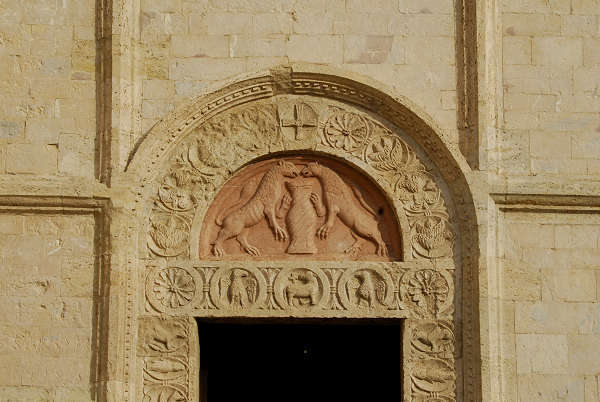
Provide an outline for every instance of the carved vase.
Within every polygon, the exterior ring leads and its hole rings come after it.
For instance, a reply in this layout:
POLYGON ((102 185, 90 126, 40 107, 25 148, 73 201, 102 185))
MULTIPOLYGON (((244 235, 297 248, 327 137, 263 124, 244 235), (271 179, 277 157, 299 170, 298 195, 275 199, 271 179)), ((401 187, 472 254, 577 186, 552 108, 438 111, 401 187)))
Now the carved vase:
POLYGON ((287 227, 291 240, 289 247, 287 249, 287 253, 294 254, 313 254, 318 251, 314 242, 318 220, 315 209, 310 199, 312 188, 312 184, 288 183, 288 188, 291 194, 292 202, 286 218, 287 227))

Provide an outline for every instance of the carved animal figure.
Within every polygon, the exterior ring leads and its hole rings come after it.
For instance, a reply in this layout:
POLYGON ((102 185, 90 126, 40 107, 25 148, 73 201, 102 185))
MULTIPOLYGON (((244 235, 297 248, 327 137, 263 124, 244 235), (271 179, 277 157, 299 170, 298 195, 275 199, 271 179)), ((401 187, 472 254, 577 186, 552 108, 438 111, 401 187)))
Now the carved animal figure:
POLYGON ((248 280, 248 275, 245 270, 236 268, 231 271, 230 282, 227 293, 228 298, 232 307, 239 307, 244 308, 254 301, 254 294, 255 290, 253 285, 254 281, 252 280, 248 280))
POLYGON ((358 300, 359 306, 363 299, 367 303, 369 307, 373 307, 374 300, 375 296, 375 287, 370 273, 365 271, 361 271, 356 275, 360 282, 360 285, 356 293, 358 300))
MULTIPOLYGON (((368 205, 357 190, 344 182, 339 175, 332 170, 315 162, 310 162, 300 173, 305 177, 317 177, 322 184, 324 201, 327 215, 325 223, 317 231, 317 235, 322 239, 327 238, 337 216, 346 226, 350 228, 355 239, 355 243, 344 252, 355 255, 359 252, 365 237, 371 240, 376 244, 376 254, 385 257, 388 253, 386 245, 383 241, 377 225, 376 214, 368 205), (358 207, 355 198, 359 201, 363 208, 358 207)), ((317 208, 320 201, 317 196, 311 198, 317 208)))
POLYGON ((221 228, 214 243, 213 252, 215 256, 220 257, 224 256, 223 241, 235 237, 247 254, 255 256, 260 255, 260 251, 248 242, 248 228, 257 224, 265 217, 274 233, 276 240, 282 241, 287 238, 287 232, 276 222, 276 207, 279 203, 284 192, 283 183, 284 177, 294 178, 298 176, 298 170, 294 164, 284 160, 280 160, 263 175, 253 196, 240 208, 228 214, 223 220, 221 216, 217 217, 216 222, 221 228))
POLYGON ((310 302, 310 305, 315 305, 319 294, 319 287, 317 279, 313 272, 307 271, 308 272, 296 273, 291 273, 290 280, 291 283, 286 286, 285 291, 286 298, 289 306, 292 306, 294 298, 309 298, 310 302))

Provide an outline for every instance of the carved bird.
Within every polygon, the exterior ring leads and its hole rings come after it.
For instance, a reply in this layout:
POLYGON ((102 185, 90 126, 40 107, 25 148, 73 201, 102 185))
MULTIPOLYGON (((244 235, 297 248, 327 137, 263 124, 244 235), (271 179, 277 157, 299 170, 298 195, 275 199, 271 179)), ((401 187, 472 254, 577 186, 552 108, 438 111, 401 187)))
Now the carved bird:
POLYGON ((172 214, 165 224, 157 221, 150 222, 153 230, 149 233, 156 245, 162 249, 165 250, 177 248, 185 241, 186 235, 185 231, 178 228, 176 219, 172 214))

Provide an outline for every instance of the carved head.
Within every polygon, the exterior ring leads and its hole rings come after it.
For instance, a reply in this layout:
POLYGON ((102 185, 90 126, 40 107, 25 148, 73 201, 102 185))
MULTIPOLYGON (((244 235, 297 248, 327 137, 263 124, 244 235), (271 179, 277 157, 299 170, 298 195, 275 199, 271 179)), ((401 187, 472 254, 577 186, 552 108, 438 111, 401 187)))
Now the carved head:
POLYGON ((238 279, 247 277, 247 273, 245 270, 236 268, 237 269, 233 269, 231 273, 231 279, 238 279))
POLYGON ((302 169, 301 174, 304 177, 313 177, 317 175, 320 171, 321 167, 319 163, 317 162, 310 162, 302 169))
POLYGON ((288 161, 282 159, 277 162, 277 168, 278 166, 280 172, 283 176, 288 177, 294 178, 298 176, 299 173, 297 167, 292 163, 288 161))

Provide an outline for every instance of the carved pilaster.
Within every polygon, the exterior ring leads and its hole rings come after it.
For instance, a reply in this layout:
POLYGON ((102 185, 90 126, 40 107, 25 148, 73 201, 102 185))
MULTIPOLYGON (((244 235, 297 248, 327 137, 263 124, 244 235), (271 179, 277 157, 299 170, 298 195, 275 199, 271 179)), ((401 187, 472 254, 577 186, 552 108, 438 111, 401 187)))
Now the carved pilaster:
POLYGON ((190 317, 175 318, 171 317, 140 317, 139 322, 138 345, 137 352, 138 364, 141 368, 140 393, 136 399, 145 402, 180 401, 198 401, 199 344, 197 330, 197 326, 194 319, 190 317))
POLYGON ((435 320, 419 320, 409 319, 404 321, 403 340, 404 402, 456 402, 456 377, 454 353, 455 343, 454 327, 451 321, 435 320))

